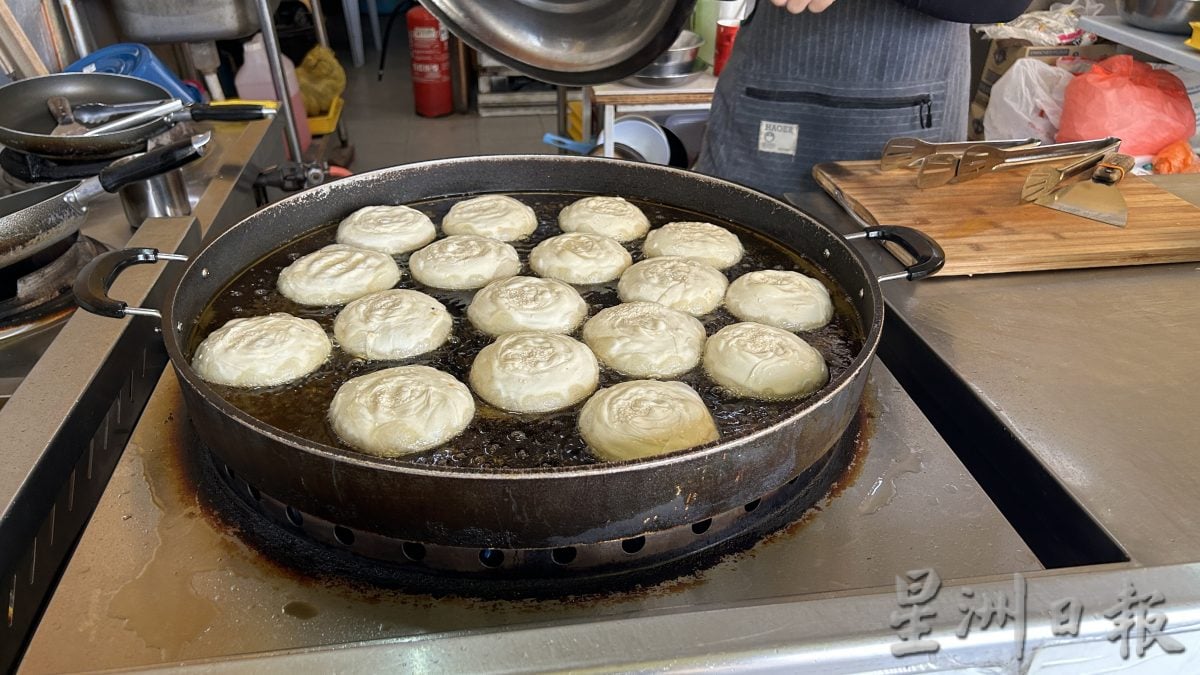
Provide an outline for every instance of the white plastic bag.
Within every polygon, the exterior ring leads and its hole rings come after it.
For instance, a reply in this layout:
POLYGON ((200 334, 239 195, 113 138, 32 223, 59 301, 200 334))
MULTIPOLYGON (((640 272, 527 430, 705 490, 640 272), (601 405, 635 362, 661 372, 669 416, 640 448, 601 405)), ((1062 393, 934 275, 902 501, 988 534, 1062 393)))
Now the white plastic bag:
POLYGON ((1053 143, 1058 129, 1066 87, 1074 77, 1070 72, 1031 58, 1023 58, 1016 61, 1010 69, 993 85, 984 119, 985 138, 991 140, 1030 138, 1039 138, 1045 143, 1053 143))

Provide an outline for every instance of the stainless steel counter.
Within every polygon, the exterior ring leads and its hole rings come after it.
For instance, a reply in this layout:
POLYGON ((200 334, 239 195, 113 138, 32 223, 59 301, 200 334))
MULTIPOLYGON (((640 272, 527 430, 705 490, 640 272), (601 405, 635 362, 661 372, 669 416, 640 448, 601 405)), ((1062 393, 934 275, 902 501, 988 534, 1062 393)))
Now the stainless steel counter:
MULTIPOLYGON (((1198 265, 1178 265, 890 283, 885 337, 869 388, 876 420, 858 473, 812 519, 688 579, 596 600, 506 603, 414 596, 297 575, 275 566, 210 514, 178 470, 191 442, 172 374, 161 377, 20 664, 25 673, 187 665, 195 671, 502 671, 577 667, 603 669, 740 669, 837 672, 1046 668, 1066 672, 1129 669, 1190 672, 1200 668, 1200 545, 1188 517, 1196 500, 1184 485, 1197 467, 1187 442, 1198 430, 1188 384, 1200 368, 1192 335, 1200 320, 1193 296, 1198 265), (928 606, 940 652, 897 659, 888 648, 899 641, 889 619, 898 608, 897 575, 928 566, 942 576, 944 592, 928 606), (1104 615, 1128 584, 1164 600, 1149 611, 1170 620, 1166 632, 1187 650, 1175 655, 1151 644, 1145 658, 1122 659, 1112 639, 1114 621, 1104 615), (1011 625, 955 638, 965 598, 1021 589, 1025 651, 1015 646, 1011 625), (993 505, 994 498, 1051 557, 1061 547, 1074 552, 1052 562, 1067 569, 1041 570, 1029 547, 993 505), (1066 598, 1081 606, 1077 636, 1055 633, 1051 606, 1066 598), (925 415, 954 440, 952 453, 925 415)), ((849 221, 823 195, 810 195, 804 208, 848 232, 849 221)), ((900 268, 886 253, 868 244, 862 249, 879 273, 900 268)))
POLYGON ((205 659, 242 659, 260 653, 546 622, 558 624, 615 617, 645 617, 814 595, 893 586, 896 573, 932 565, 945 580, 1040 570, 1040 565, 881 364, 876 363, 868 389, 868 408, 874 416, 866 447, 846 486, 807 521, 697 575, 641 591, 592 600, 497 602, 433 598, 358 587, 343 582, 299 577, 278 568, 209 515, 179 466, 193 444, 173 372, 162 377, 38 628, 20 669, 31 673, 127 668, 205 659))
MULTIPOLYGON (((0 412, 0 567, 0 670, 7 670, 23 646, 102 490, 167 359, 154 321, 112 320, 77 312, 65 323, 4 346, 0 358, 0 384, 20 382, 0 412)), ((136 245, 189 254, 199 249, 202 234, 229 226, 254 210, 253 182, 262 164, 280 161, 283 150, 272 122, 212 124, 214 135, 207 156, 184 171, 194 210, 193 217, 146 220, 134 234, 117 200, 110 198, 92 206, 83 231, 112 246, 136 245)), ((162 264, 128 269, 113 286, 113 296, 137 305, 157 307, 176 271, 162 264)))
MULTIPOLYGON (((905 384, 922 379, 924 372, 902 373, 905 363, 938 364, 958 383, 957 391, 942 380, 928 401, 981 430, 973 436, 969 428, 953 445, 960 455, 986 445, 988 452, 1026 453, 1135 563, 1150 565, 1200 561, 1200 491, 1195 488, 1200 462, 1200 263, 948 278, 885 285, 890 321, 884 340, 908 330, 916 340, 883 356, 905 384), (995 446, 984 440, 988 420, 970 418, 953 398, 975 399, 979 411, 1011 436, 995 446)), ((803 206, 846 232, 850 223, 824 195, 809 195, 803 206)), ((1164 177, 1159 184, 1195 201, 1200 197, 1200 181, 1195 177, 1164 177)), ((1043 491, 1033 489, 1030 476, 1011 475, 1017 497, 1036 503, 1043 491)), ((879 270, 898 267, 884 252, 864 249, 879 270)))

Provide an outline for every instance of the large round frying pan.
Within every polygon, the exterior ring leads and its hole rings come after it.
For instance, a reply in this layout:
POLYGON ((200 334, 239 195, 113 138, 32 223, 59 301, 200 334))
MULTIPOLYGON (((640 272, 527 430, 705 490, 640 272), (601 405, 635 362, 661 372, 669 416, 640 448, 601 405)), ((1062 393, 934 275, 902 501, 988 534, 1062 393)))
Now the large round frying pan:
MULTIPOLYGON (((731 183, 669 167, 597 158, 537 156, 500 156, 449 159, 396 167, 356 176, 291 196, 256 213, 216 238, 189 262, 162 309, 163 336, 197 435, 239 477, 284 503, 356 532, 450 546, 512 548, 547 548, 618 539, 697 522, 745 504, 787 483, 821 458, 843 434, 858 408, 882 326, 883 308, 878 280, 848 241, 805 214, 773 198, 731 183), (187 340, 205 307, 240 272, 299 235, 368 205, 404 203, 438 197, 515 191, 618 195, 691 210, 750 227, 819 265, 848 294, 860 321, 865 344, 846 370, 823 390, 780 422, 746 436, 695 449, 644 460, 549 469, 497 470, 446 468, 376 458, 309 441, 271 427, 227 403, 190 367, 187 340)), ((81 275, 75 289, 82 308, 113 317, 157 312, 107 298, 107 285, 126 265, 152 262, 161 257, 152 249, 129 249, 98 258, 81 275)), ((906 228, 876 228, 862 236, 897 240, 921 260, 906 273, 912 279, 935 272, 943 263, 936 243, 906 228)))
POLYGON ((73 106, 86 103, 112 104, 157 101, 172 98, 167 91, 154 83, 134 77, 104 73, 61 73, 15 81, 0 88, 0 143, 17 150, 55 159, 74 160, 112 159, 145 150, 148 140, 181 120, 249 121, 273 116, 274 110, 254 105, 192 106, 173 114, 147 120, 130 128, 91 135, 51 135, 58 123, 47 107, 47 100, 56 96, 65 97, 73 106))

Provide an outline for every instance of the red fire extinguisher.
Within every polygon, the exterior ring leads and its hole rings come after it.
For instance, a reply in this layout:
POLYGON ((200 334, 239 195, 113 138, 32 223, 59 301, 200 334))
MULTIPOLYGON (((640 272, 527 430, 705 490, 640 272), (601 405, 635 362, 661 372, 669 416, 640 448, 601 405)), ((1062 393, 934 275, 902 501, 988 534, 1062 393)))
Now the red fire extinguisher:
POLYGON ((415 111, 419 116, 434 117, 447 115, 453 112, 453 87, 451 81, 448 32, 438 19, 418 3, 406 15, 411 55, 411 69, 414 91, 415 111))

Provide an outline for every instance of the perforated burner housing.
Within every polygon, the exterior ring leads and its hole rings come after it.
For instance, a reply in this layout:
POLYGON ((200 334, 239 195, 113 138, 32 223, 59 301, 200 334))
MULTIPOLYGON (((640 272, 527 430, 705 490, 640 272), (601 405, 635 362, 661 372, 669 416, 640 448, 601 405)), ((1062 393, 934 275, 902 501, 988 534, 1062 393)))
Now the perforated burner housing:
POLYGON ((581 540, 573 545, 534 549, 449 546, 420 541, 403 541, 356 529, 306 513, 267 494, 215 458, 196 438, 192 450, 198 455, 196 479, 219 512, 230 517, 239 534, 270 557, 302 573, 316 569, 374 584, 424 592, 462 594, 484 597, 539 597, 612 591, 684 575, 710 565, 729 552, 746 549, 766 535, 802 518, 846 471, 861 444, 861 424, 856 420, 844 436, 805 472, 744 505, 687 524, 614 540, 581 540))

